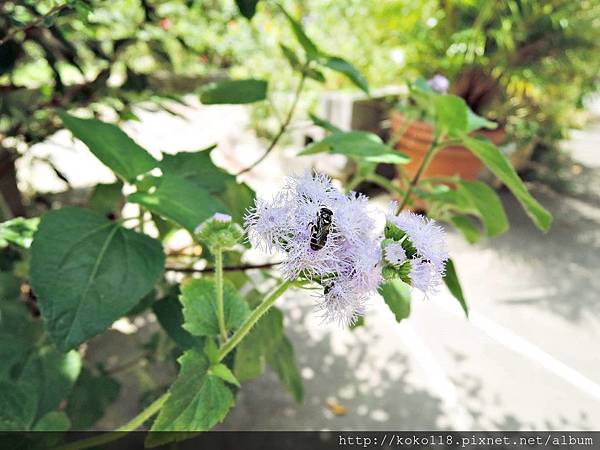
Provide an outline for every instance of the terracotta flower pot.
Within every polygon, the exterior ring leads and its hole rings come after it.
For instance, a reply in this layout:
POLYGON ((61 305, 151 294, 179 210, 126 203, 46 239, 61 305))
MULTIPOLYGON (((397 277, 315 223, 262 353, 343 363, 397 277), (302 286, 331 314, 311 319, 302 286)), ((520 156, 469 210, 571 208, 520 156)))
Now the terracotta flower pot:
MULTIPOLYGON (((390 117, 393 136, 402 133, 397 139, 396 148, 411 157, 411 161, 403 167, 409 176, 413 178, 433 140, 433 125, 420 121, 411 121, 408 125, 406 115, 393 110, 390 117)), ((466 180, 474 180, 478 178, 484 166, 479 159, 463 146, 452 146, 441 150, 434 156, 422 177, 451 176, 457 176, 466 180)), ((505 134, 503 127, 492 130, 478 130, 472 134, 477 135, 483 135, 497 145, 503 141, 505 134)))

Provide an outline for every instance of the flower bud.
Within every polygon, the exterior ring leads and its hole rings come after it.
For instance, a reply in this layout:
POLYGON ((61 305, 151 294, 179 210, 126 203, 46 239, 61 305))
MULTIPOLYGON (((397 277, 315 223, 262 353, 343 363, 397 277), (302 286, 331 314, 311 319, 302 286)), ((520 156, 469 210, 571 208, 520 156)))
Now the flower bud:
POLYGON ((195 229, 195 236, 200 240, 204 241, 212 251, 217 250, 227 250, 232 248, 243 239, 244 232, 241 226, 232 222, 231 216, 221 213, 217 213, 202 223, 195 229))

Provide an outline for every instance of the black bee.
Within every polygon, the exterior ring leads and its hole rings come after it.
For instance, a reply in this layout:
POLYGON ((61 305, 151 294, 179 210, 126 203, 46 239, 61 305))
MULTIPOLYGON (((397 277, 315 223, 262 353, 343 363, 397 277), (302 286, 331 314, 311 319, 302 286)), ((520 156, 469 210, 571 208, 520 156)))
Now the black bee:
POLYGON ((323 287, 324 295, 328 295, 331 290, 333 289, 334 285, 333 281, 330 281, 323 284, 323 287))
POLYGON ((322 249, 325 245, 331 228, 333 212, 329 209, 325 207, 321 207, 317 216, 316 223, 311 223, 311 229, 310 248, 315 251, 322 249))

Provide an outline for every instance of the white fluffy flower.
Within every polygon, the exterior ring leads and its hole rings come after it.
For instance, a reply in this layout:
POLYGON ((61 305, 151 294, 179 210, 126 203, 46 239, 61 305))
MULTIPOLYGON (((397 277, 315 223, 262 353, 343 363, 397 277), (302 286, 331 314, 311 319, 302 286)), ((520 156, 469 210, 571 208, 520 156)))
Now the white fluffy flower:
POLYGON ((413 287, 420 290, 425 294, 433 294, 437 292, 443 281, 443 272, 439 268, 429 261, 421 259, 413 259, 411 262, 411 269, 409 275, 413 287))
POLYGON ((394 265, 399 265, 406 261, 407 259, 406 253, 401 243, 397 242, 393 242, 388 244, 385 248, 385 259, 390 263, 394 265))
POLYGON ((367 210, 368 199, 364 196, 353 193, 345 195, 338 191, 326 176, 308 172, 300 177, 289 179, 283 191, 271 202, 257 200, 254 208, 245 216, 247 232, 253 245, 269 251, 277 249, 287 253, 281 267, 284 279, 304 278, 321 284, 323 291, 319 304, 326 320, 352 324, 364 309, 365 299, 378 288, 382 280, 381 269, 381 253, 378 236, 374 236, 375 224, 367 210))
POLYGON ((387 221, 393 224, 398 228, 406 233, 410 242, 411 242, 420 257, 430 261, 437 266, 443 266, 448 257, 443 227, 437 225, 436 221, 411 212, 404 211, 397 215, 392 212, 396 210, 396 203, 392 201, 387 216, 387 221))
MULTIPOLYGON (((397 204, 393 201, 389 207, 386 221, 404 232, 406 236, 398 242, 405 252, 405 256, 410 256, 411 266, 410 276, 412 286, 426 293, 432 293, 436 291, 443 280, 445 265, 448 255, 445 239, 444 230, 433 220, 411 212, 404 211, 396 215, 397 204), (410 250, 413 254, 406 254, 410 250)), ((389 256, 388 249, 391 244, 386 247, 386 259, 394 264, 390 258, 394 258, 393 253, 397 250, 391 249, 392 256, 389 256)))
POLYGON ((250 241, 252 245, 265 251, 271 252, 277 249, 282 250, 284 245, 283 234, 287 228, 288 212, 287 203, 283 195, 279 194, 270 202, 259 199, 255 199, 255 203, 254 208, 247 212, 244 218, 246 230, 250 241))
POLYGON ((344 326, 351 325, 355 323, 359 316, 364 314, 369 294, 355 289, 353 280, 345 278, 338 278, 333 281, 329 281, 325 286, 323 295, 319 300, 316 308, 321 314, 325 322, 334 322, 344 326))

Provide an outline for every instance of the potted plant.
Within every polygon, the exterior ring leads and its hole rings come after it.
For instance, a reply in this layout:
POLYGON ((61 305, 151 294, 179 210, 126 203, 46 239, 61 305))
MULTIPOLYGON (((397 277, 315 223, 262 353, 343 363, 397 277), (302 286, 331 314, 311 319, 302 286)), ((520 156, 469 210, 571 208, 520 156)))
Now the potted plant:
MULTIPOLYGON (((391 138, 394 145, 397 149, 410 156, 411 160, 405 167, 408 176, 413 177, 416 173, 435 138, 435 128, 433 124, 433 110, 435 101, 431 101, 432 96, 443 95, 448 91, 449 83, 443 75, 437 75, 427 81, 418 79, 410 89, 409 100, 399 103, 390 113, 391 138)), ((457 143, 446 147, 437 152, 421 176, 428 177, 451 177, 456 176, 466 180, 474 180, 478 178, 484 167, 480 160, 473 155, 467 148, 457 143)), ((471 134, 485 137, 498 146, 504 139, 504 128, 495 123, 470 114, 469 117, 471 134)))

